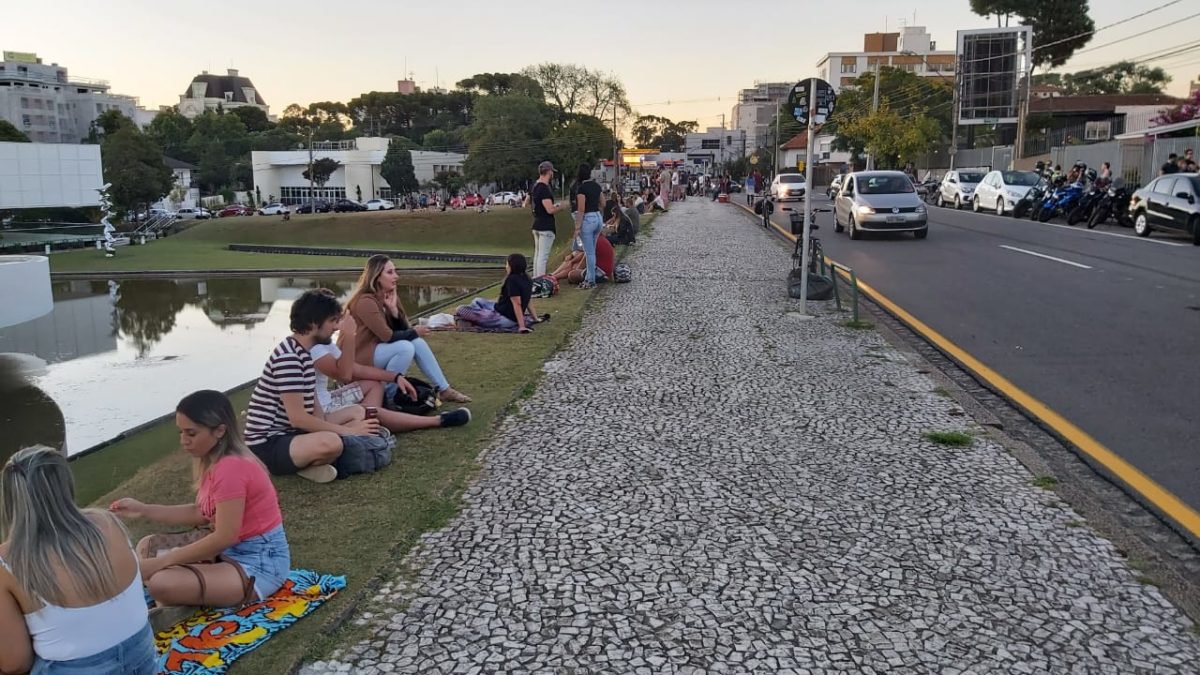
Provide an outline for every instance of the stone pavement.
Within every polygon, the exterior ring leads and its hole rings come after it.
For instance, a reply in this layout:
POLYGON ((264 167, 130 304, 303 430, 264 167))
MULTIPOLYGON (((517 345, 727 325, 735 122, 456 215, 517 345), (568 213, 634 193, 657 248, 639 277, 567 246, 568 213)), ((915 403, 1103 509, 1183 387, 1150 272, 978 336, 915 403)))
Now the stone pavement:
POLYGON ((827 307, 813 320, 801 320, 783 291, 789 253, 735 208, 692 198, 656 221, 654 233, 630 259, 635 282, 600 290, 595 311, 547 369, 538 391, 498 430, 460 516, 444 530, 427 535, 408 561, 412 574, 390 580, 351 623, 352 638, 329 661, 306 665, 305 672, 820 673, 1200 673, 1200 634, 1153 586, 1143 584, 1111 544, 1100 538, 998 444, 982 437, 963 450, 932 444, 922 434, 936 430, 981 431, 875 331, 852 331, 827 307))

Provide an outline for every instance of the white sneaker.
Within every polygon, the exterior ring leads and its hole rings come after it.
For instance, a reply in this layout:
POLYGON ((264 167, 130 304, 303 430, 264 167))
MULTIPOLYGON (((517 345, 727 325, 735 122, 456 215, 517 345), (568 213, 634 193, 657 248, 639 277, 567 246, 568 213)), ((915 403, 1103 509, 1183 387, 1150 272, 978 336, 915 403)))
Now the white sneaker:
POLYGON ((338 473, 335 467, 331 465, 317 465, 298 470, 297 475, 316 483, 328 483, 336 480, 338 473))

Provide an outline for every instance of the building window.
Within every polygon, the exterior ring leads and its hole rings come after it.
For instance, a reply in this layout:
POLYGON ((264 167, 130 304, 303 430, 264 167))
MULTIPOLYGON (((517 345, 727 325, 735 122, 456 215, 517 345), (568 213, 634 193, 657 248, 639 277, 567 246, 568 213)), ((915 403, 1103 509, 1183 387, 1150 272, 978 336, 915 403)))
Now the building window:
POLYGON ((720 139, 701 139, 701 149, 720 149, 720 139))
POLYGON ((852 62, 848 63, 841 63, 841 73, 846 74, 852 74, 857 72, 857 62, 852 62))
POLYGON ((30 115, 26 114, 22 114, 22 122, 24 127, 31 127, 32 123, 30 115))
POLYGON ((232 102, 233 100, 233 92, 224 92, 224 97, 226 102, 232 102))
POLYGON ((1091 121, 1086 123, 1085 128, 1085 140, 1090 141, 1101 141, 1108 140, 1111 136, 1111 121, 1091 121))
POLYGON ((29 99, 25 97, 21 97, 21 107, 26 109, 30 108, 29 99))

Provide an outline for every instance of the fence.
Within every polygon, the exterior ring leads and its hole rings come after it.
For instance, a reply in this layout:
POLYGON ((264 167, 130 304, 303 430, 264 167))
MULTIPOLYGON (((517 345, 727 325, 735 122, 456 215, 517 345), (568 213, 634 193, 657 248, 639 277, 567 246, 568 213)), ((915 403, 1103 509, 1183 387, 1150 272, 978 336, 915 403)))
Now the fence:
MULTIPOLYGON (((957 167, 970 168, 990 167, 991 169, 1006 170, 1012 166, 1014 154, 1012 146, 994 146, 986 148, 966 149, 959 149, 953 159, 953 166, 957 167)), ((918 174, 923 175, 927 172, 941 173, 950 168, 951 164, 951 157, 947 148, 940 148, 919 158, 915 163, 918 169, 918 174)))
POLYGON ((1066 169, 1079 160, 1097 170, 1104 161, 1110 162, 1114 176, 1122 177, 1130 187, 1140 186, 1157 176, 1159 169, 1167 160, 1171 153, 1182 155, 1189 148, 1200 156, 1200 138, 1150 138, 1108 142, 1085 145, 1074 145, 1053 148, 1051 154, 1051 165, 1060 164, 1066 169))

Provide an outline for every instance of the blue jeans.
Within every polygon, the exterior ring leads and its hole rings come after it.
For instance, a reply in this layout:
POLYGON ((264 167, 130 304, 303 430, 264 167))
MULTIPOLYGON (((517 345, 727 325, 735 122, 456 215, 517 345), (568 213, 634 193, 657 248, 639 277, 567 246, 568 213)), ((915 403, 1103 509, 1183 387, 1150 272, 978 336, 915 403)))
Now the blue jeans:
POLYGON ((581 237, 586 258, 586 269, 585 282, 594 284, 596 280, 596 243, 603 225, 603 220, 600 212, 589 212, 584 214, 581 230, 581 237))
POLYGON ((30 675, 91 675, 97 673, 121 675, 155 675, 158 670, 156 662, 157 658, 151 629, 148 622, 144 628, 122 642, 104 651, 90 656, 68 661, 47 661, 37 657, 30 675))
POLYGON ((266 533, 246 539, 223 551, 222 555, 240 564, 248 577, 253 577, 255 590, 260 599, 265 599, 281 588, 290 573, 290 552, 283 526, 280 525, 266 533))
POLYGON ((433 383, 439 391, 451 388, 428 344, 422 337, 411 341, 401 340, 390 343, 382 343, 376 346, 373 359, 373 366, 396 373, 405 374, 415 360, 420 369, 433 383))

